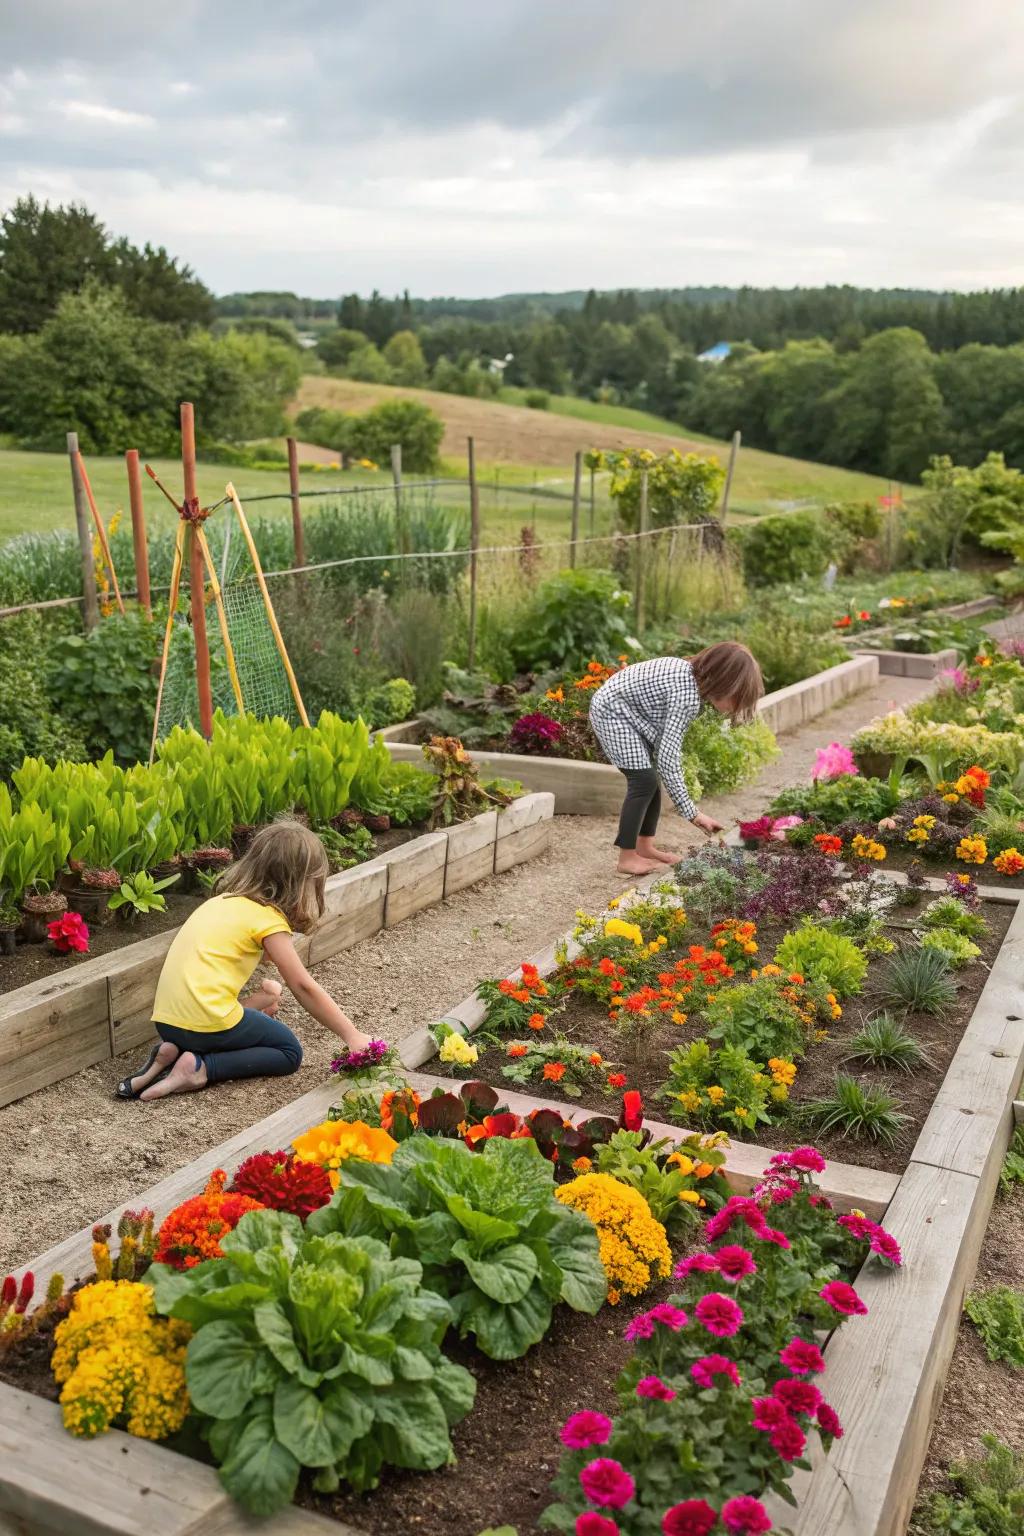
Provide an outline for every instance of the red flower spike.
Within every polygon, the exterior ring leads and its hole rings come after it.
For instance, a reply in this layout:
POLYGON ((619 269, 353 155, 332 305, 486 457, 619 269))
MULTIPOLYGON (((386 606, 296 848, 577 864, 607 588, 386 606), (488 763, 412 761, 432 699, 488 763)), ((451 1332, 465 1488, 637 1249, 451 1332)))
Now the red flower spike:
POLYGON ((644 1115, 642 1100, 640 1093, 636 1090, 629 1090, 623 1094, 623 1104, 620 1119, 620 1126, 628 1131, 635 1132, 640 1131, 643 1125, 644 1115))
POLYGON ((33 1296, 35 1287, 34 1274, 30 1271, 26 1271, 22 1279, 14 1309, 17 1314, 24 1314, 33 1296))
POLYGON ((13 1275, 8 1274, 4 1278, 0 1291, 0 1310, 5 1311, 14 1305, 17 1294, 17 1285, 13 1275))

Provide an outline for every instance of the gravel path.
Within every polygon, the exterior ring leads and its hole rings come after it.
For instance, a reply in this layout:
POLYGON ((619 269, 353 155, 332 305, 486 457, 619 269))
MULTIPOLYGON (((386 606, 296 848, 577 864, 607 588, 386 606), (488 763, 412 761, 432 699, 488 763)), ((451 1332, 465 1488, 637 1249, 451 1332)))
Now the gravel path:
MULTIPOLYGON (((111 1088, 134 1062, 126 1056, 91 1068, 0 1110, 4 1179, 0 1191, 0 1274, 65 1236, 303 1092, 321 1080, 335 1051, 334 1039, 288 1001, 281 1014, 304 1042, 305 1063, 297 1077, 224 1084, 215 1091, 146 1105, 113 1101, 111 1088)), ((483 976, 502 974, 567 930, 577 909, 599 910, 627 883, 615 873, 611 846, 616 825, 611 818, 558 817, 550 850, 541 858, 476 887, 316 967, 317 977, 364 1029, 396 1041, 462 999, 483 976)), ((922 697, 931 684, 919 680, 884 677, 878 686, 782 739, 783 753, 750 788, 703 805, 725 823, 758 814, 770 794, 808 774, 817 748, 829 740, 845 741, 869 718, 922 697)), ((666 845, 679 848, 701 841, 700 834, 673 814, 663 824, 666 845)))

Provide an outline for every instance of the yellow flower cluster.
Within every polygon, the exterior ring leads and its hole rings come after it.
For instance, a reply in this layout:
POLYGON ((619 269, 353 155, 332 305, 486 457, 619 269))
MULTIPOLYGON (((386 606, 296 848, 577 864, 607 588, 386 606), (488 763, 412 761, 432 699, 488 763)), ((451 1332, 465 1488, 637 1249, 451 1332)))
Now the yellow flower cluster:
POLYGON ((956 857, 965 862, 981 865, 985 863, 988 855, 987 845, 985 839, 979 836, 963 836, 956 849, 956 857))
POLYGON ((339 1120, 323 1122, 294 1139, 292 1145, 301 1160, 317 1163, 327 1170, 333 1187, 338 1188, 340 1165, 349 1158, 354 1157, 370 1162, 389 1164, 398 1144, 385 1130, 369 1126, 361 1121, 348 1122, 339 1120))
POLYGON ((777 1085, 788 1089, 795 1080, 797 1069, 795 1063, 783 1058, 770 1058, 767 1063, 773 1082, 777 1085))
POLYGON ((645 947, 645 943, 641 929, 637 924, 628 922, 620 918, 611 918, 606 921, 604 928, 605 937, 621 937, 629 940, 639 948, 645 947))
POLYGON ((90 1438, 118 1423, 138 1437, 159 1441, 182 1427, 189 1407, 184 1368, 185 1348, 192 1331, 186 1323, 153 1316, 153 1289, 137 1282, 106 1280, 89 1285, 75 1295, 70 1315, 56 1327, 52 1369, 56 1381, 62 1385, 61 1400, 65 1428, 72 1434, 90 1438))
POLYGON ((936 818, 931 815, 921 815, 914 818, 911 828, 906 832, 906 840, 912 843, 922 844, 929 840, 930 832, 935 824, 936 818))
POLYGON ((875 861, 883 861, 886 857, 886 849, 882 844, 861 834, 856 834, 852 840, 851 847, 855 856, 875 861))
POLYGON ((646 1291, 657 1279, 666 1278, 671 1270, 672 1258, 664 1226, 653 1217, 648 1203, 638 1191, 606 1174, 587 1173, 556 1189, 555 1198, 561 1203, 585 1213, 597 1228, 601 1259, 608 1281, 608 1301, 616 1305, 623 1294, 634 1296, 646 1291))
POLYGON ((439 1052, 439 1058, 442 1062, 464 1066, 473 1065, 478 1061, 478 1049, 455 1030, 444 1037, 439 1052))

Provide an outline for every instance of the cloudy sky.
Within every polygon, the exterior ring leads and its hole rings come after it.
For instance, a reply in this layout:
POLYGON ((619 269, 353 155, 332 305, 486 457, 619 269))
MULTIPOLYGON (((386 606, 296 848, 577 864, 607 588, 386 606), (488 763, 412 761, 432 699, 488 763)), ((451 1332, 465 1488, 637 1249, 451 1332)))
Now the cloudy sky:
POLYGON ((963 288, 1024 283, 1024 28, 1019 0, 660 0, 241 0, 0 0, 0 208, 27 191, 52 201, 83 200, 117 233, 162 244, 186 259, 215 291, 282 287, 320 296, 372 288, 470 296, 529 290, 703 283, 810 284, 829 282, 963 288))

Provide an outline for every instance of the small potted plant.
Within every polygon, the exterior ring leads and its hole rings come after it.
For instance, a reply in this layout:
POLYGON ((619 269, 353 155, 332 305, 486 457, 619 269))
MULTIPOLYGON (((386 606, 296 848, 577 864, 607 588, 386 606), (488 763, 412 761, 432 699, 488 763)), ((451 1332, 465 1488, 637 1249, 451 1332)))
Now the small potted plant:
POLYGON ((180 877, 176 874, 156 881, 151 874, 141 871, 127 877, 120 883, 119 887, 109 898, 107 905, 110 911, 119 912, 124 919, 130 921, 153 912, 162 912, 166 910, 166 898, 160 893, 180 877))
POLYGON ((17 932, 21 921, 21 914, 18 908, 10 903, 0 905, 0 955, 13 955, 15 952, 17 932))
POLYGON ((42 943, 47 940, 49 923, 68 910, 68 899, 61 889, 55 887, 50 889, 34 890, 24 894, 21 903, 21 938, 27 943, 42 943))
POLYGON ((149 872, 155 882, 169 882, 182 878, 186 871, 185 861, 180 853, 175 854, 152 865, 149 872))
POLYGON ((198 878, 204 876, 215 878, 234 861, 235 855, 230 847, 207 846, 195 849, 187 857, 188 866, 198 878))
POLYGON ((117 869, 86 867, 82 871, 79 889, 75 894, 75 905, 84 917, 94 925, 102 925, 110 921, 113 915, 108 905, 110 897, 118 890, 121 882, 117 869))

